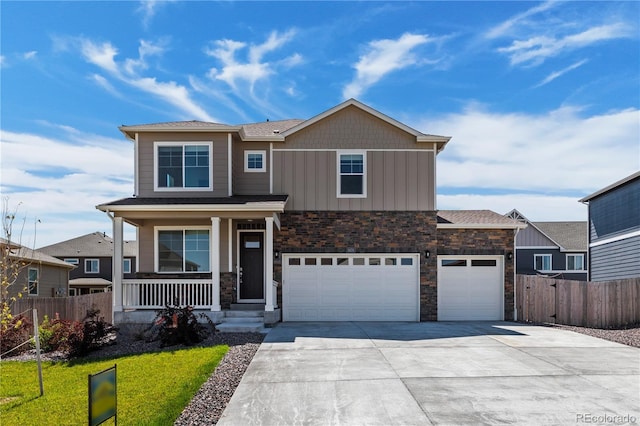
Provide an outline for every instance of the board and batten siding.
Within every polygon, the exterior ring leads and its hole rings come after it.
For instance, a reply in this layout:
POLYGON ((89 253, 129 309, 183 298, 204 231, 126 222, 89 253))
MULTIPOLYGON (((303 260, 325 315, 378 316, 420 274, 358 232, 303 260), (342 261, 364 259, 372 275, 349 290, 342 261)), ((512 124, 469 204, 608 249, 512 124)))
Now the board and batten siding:
POLYGON ((199 197, 223 197, 228 195, 228 133, 177 133, 149 133, 139 134, 138 145, 138 153, 137 157, 139 162, 137 169, 139 197, 174 197, 178 196, 199 197), (213 191, 154 191, 154 143, 162 141, 179 142, 192 142, 196 141, 213 142, 212 158, 213 164, 213 191))
POLYGON ((270 142, 243 142, 238 138, 234 138, 233 145, 233 162, 232 166, 233 172, 233 193, 239 195, 256 195, 269 194, 270 152, 270 142), (245 151, 265 151, 265 172, 245 172, 245 151))
POLYGON ((628 278, 640 277, 640 236, 635 236, 604 244, 595 246, 590 248, 591 258, 591 281, 597 281, 612 280, 628 278))
POLYGON ((288 194, 289 198, 286 209, 294 211, 313 210, 360 210, 417 211, 434 210, 434 192, 433 173, 434 155, 433 151, 367 151, 366 184, 367 198, 337 198, 337 151, 281 151, 273 150, 273 171, 274 193, 288 194))
POLYGON ((538 230, 532 226, 527 226, 527 228, 520 230, 517 235, 516 240, 516 247, 541 247, 558 248, 557 244, 552 241, 544 235, 538 230))

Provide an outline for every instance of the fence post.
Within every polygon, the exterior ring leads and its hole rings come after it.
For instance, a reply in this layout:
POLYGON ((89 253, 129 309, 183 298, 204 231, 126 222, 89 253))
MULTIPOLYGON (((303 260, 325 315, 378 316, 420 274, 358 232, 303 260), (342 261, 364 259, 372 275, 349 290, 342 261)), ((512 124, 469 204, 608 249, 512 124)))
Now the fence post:
POLYGON ((33 309, 34 338, 36 347, 36 353, 38 373, 40 392, 40 396, 44 395, 43 379, 42 372, 39 335, 39 325, 38 318, 37 309, 33 309))

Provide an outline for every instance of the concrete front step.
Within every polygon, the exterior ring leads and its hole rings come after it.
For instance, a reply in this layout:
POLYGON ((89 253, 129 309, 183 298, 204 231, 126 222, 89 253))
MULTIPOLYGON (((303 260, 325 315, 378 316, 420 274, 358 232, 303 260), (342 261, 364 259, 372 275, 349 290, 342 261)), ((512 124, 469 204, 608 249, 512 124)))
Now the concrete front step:
POLYGON ((227 332, 257 332, 265 334, 269 332, 269 329, 265 328, 263 322, 225 322, 216 325, 216 329, 220 332, 224 333, 227 332))
POLYGON ((264 310, 260 311, 254 310, 236 310, 232 311, 225 311, 225 318, 252 318, 250 317, 263 318, 264 316, 264 310))
POLYGON ((255 323, 264 324, 264 319, 263 317, 259 317, 255 316, 257 317, 225 317, 222 321, 222 323, 255 323))
POLYGON ((235 303, 230 306, 231 311, 237 311, 235 310, 244 311, 255 310, 264 311, 265 307, 265 303, 259 304, 261 303, 235 303))

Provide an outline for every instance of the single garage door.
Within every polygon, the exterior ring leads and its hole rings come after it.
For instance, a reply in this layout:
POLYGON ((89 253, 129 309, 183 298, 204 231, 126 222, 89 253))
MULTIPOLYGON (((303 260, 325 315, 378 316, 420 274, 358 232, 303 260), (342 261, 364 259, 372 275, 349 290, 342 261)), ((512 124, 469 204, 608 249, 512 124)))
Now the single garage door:
POLYGON ((503 320, 503 291, 504 285, 502 256, 438 256, 438 321, 463 320, 503 320))
POLYGON ((287 254, 283 254, 283 321, 419 321, 419 254, 287 254))

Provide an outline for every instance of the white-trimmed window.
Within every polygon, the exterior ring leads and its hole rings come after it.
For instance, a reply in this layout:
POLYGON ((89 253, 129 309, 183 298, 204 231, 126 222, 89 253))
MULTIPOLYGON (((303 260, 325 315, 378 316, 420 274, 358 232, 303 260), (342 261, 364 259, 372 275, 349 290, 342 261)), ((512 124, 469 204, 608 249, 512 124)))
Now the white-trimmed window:
POLYGON ((154 189, 161 191, 190 190, 212 190, 212 143, 208 142, 155 142, 154 147, 155 166, 154 171, 154 189))
POLYGON ((123 273, 128 274, 132 273, 131 272, 131 260, 130 258, 127 258, 123 259, 123 273))
POLYGON ((69 296, 76 296, 77 294, 76 288, 71 288, 70 286, 69 291, 69 296))
POLYGON ((28 268, 28 294, 31 295, 38 295, 39 279, 39 270, 35 268, 28 268))
POLYGON ((338 172, 337 181, 337 198, 366 198, 366 151, 337 151, 337 168, 338 172))
POLYGON ((66 258, 65 257, 64 262, 74 265, 79 265, 79 259, 77 258, 66 258))
POLYGON ((85 259, 85 273, 88 273, 95 274, 99 273, 100 268, 99 263, 99 259, 85 259))
POLYGON ((552 271, 552 254, 534 254, 534 269, 538 271, 552 271))
POLYGON ((156 270, 159 272, 210 272, 210 236, 209 229, 205 228, 198 228, 176 229, 174 228, 156 227, 156 270))
POLYGON ((566 254, 566 269, 572 271, 581 271, 585 270, 584 265, 584 254, 566 254))
POLYGON ((244 171, 251 173, 266 172, 266 151, 262 150, 248 150, 244 152, 244 171))

